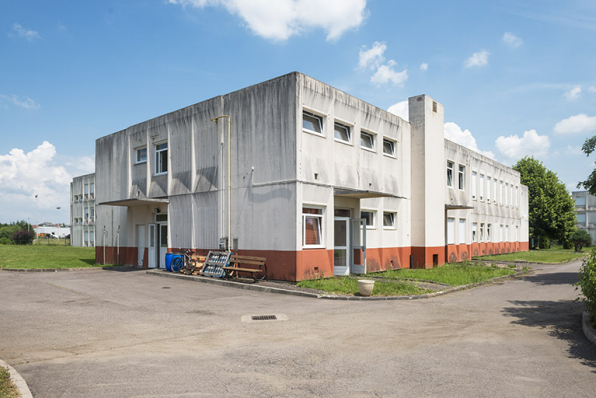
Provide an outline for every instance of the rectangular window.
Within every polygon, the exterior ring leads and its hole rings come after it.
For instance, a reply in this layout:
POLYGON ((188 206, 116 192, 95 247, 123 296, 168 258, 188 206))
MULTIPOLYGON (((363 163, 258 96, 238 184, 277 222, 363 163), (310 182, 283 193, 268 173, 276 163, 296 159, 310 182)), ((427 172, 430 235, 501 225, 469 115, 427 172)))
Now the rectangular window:
POLYGON ((515 239, 517 239, 514 241, 519 242, 519 226, 516 226, 516 235, 515 239))
POLYGON ((466 242, 466 236, 465 232, 466 228, 466 220, 464 219, 459 219, 459 243, 461 244, 465 244, 466 242))
POLYGON ((472 173, 471 181, 472 197, 472 198, 474 201, 477 197, 477 189, 476 184, 477 174, 474 170, 472 173))
POLYGON ((505 241, 508 242, 509 240, 509 225, 506 225, 505 228, 505 241))
POLYGON ((514 204, 513 189, 513 184, 510 184, 510 200, 509 204, 512 208, 514 204))
POLYGON ((487 203, 489 203, 491 198, 491 177, 489 176, 487 176, 486 182, 486 197, 487 203))
POLYGON ((518 186, 516 186, 515 189, 515 206, 517 209, 518 205, 518 186))
POLYGON ((501 225, 500 226, 500 240, 498 241, 503 242, 504 233, 504 229, 503 227, 505 226, 501 225))
POLYGON ((95 246, 94 237, 94 231, 92 230, 90 231, 89 232, 89 240, 90 246, 95 246))
POLYGON ((86 184, 84 186, 84 194, 87 195, 89 194, 89 186, 90 185, 86 184))
POLYGON ((503 181, 500 181, 499 192, 499 204, 502 205, 503 203, 503 181))
POLYGON ((351 143, 351 127, 335 121, 334 126, 334 136, 336 140, 348 143, 351 143))
POLYGON ((323 208, 317 208, 303 207, 302 211, 303 227, 303 247, 322 247, 323 221, 323 208))
POLYGON ((447 186, 452 188, 453 186, 453 175, 454 169, 453 171, 454 163, 450 161, 447 161, 447 186))
POLYGON ((497 192, 497 186, 498 188, 497 180, 498 179, 494 178, 494 188, 493 192, 494 196, 494 200, 493 200, 496 205, 497 202, 497 197, 498 199, 497 192))
POLYGON ((93 221, 94 217, 94 208, 92 207, 90 207, 90 217, 93 221))
POLYGON ((575 200, 575 205, 578 206, 586 206, 586 197, 576 197, 575 200))
POLYGON ((579 223, 581 223, 585 224, 586 222, 586 214, 584 213, 578 213, 576 214, 578 222, 579 223))
POLYGON ((373 211, 368 211, 364 210, 362 211, 361 212, 361 218, 365 219, 366 221, 366 227, 371 229, 375 227, 375 212, 373 211))
POLYGON ((490 223, 488 224, 487 225, 486 236, 486 240, 487 242, 491 242, 492 241, 491 234, 492 225, 490 223))
POLYGON ((472 242, 477 242, 477 228, 478 224, 477 223, 473 223, 472 226, 472 242))
POLYGON ((464 190, 465 188, 465 166, 459 165, 458 180, 458 187, 460 190, 464 190))
POLYGON ((383 215, 383 226, 386 228, 395 228, 395 223, 396 213, 392 212, 384 212, 383 215))
POLYGON ((484 199, 484 175, 482 174, 480 174, 479 195, 480 201, 483 201, 484 199))
POLYGON ((303 125, 303 130, 320 135, 323 135, 323 118, 320 116, 307 111, 303 111, 303 120, 302 127, 303 125))
POLYGON ((88 220, 89 218, 89 209, 90 208, 86 207, 84 209, 84 216, 85 220, 88 220))
POLYGON ((138 165, 138 163, 143 163, 147 161, 147 147, 144 147, 136 149, 135 154, 135 161, 138 165))
POLYGON ((94 183, 90 183, 90 194, 93 195, 94 195, 94 183))
POLYGON ((484 241, 485 224, 481 223, 480 226, 479 242, 484 242, 484 241))
POLYGON ((168 142, 160 144, 155 146, 155 155, 156 163, 155 174, 160 174, 167 173, 168 169, 168 142))
POLYGON ((361 147, 365 149, 373 150, 374 152, 374 135, 366 132, 361 132, 361 147))
POLYGON ((390 156, 395 156, 395 146, 396 142, 385 138, 383 140, 383 153, 390 156))
POLYGON ((84 231, 84 242, 85 246, 89 246, 88 243, 89 242, 88 237, 88 231, 84 231))
POLYGON ((508 198, 509 184, 507 183, 505 183, 504 199, 504 203, 506 207, 508 204, 508 198))
POLYGON ((453 218, 448 218, 447 221, 447 245, 451 245, 455 244, 455 230, 454 232, 455 226, 455 219, 453 218))

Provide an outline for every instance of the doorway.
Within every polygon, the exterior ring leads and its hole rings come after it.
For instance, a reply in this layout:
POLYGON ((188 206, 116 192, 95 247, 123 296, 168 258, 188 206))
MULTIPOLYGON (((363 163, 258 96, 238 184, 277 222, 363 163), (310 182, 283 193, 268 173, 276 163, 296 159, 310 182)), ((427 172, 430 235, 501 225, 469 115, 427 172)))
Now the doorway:
POLYGON ((351 256, 350 255, 350 241, 349 237, 350 225, 350 217, 336 217, 334 219, 334 275, 349 275, 350 271, 351 256))

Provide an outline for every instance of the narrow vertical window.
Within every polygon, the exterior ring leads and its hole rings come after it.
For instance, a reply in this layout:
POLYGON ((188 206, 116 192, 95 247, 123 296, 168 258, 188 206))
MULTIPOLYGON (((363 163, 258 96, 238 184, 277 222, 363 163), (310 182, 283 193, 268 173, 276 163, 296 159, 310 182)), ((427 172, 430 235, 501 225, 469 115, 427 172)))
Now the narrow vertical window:
POLYGON ((454 163, 450 161, 447 161, 447 186, 452 188, 453 186, 453 175, 454 169, 453 171, 454 163))
POLYGON ((303 223, 303 247, 322 247, 323 225, 323 209, 317 208, 303 207, 302 213, 303 223))
POLYGON ((479 241, 480 242, 484 242, 485 225, 486 224, 482 223, 480 224, 479 241))
POLYGON ((459 243, 461 244, 465 244, 466 242, 466 220, 464 219, 459 219, 459 243))
POLYGON ((168 142, 160 144, 155 146, 155 155, 156 163, 155 174, 160 174, 167 173, 168 169, 168 142))
POLYGON ((477 228, 478 224, 477 223, 473 223, 472 226, 472 242, 477 242, 477 228))
POLYGON ((496 205, 498 196, 497 191, 498 187, 497 180, 498 179, 494 178, 494 186, 493 184, 494 189, 493 191, 494 197, 493 201, 496 205))
POLYGON ((482 174, 480 174, 479 195, 480 201, 483 201, 484 199, 484 175, 482 174))
POLYGON ((459 165, 458 180, 458 187, 460 190, 464 190, 465 188, 465 166, 459 165))
POLYGON ((509 189, 509 184, 507 183, 505 183, 504 199, 504 203, 506 207, 509 203, 508 193, 509 189))
POLYGON ((500 181, 499 192, 499 204, 502 205, 503 205, 503 181, 500 181))
POLYGON ((502 227, 504 227, 501 223, 500 228, 500 242, 503 242, 504 234, 504 228, 502 227))
POLYGON ((474 170, 472 173, 471 182, 472 196, 472 200, 473 198, 475 200, 477 197, 477 185, 476 187, 477 174, 474 170))
POLYGON ((487 224, 486 241, 488 242, 490 242, 492 241, 491 234, 492 225, 490 224, 491 223, 487 224))
POLYGON ((448 218, 447 221, 447 245, 451 245, 455 244, 455 219, 453 218, 448 218))
POLYGON ((486 182, 486 197, 487 203, 489 203, 491 198, 491 177, 489 176, 487 176, 486 182))
POLYGON ((515 189, 515 206, 517 209, 518 205, 518 186, 516 186, 515 189))

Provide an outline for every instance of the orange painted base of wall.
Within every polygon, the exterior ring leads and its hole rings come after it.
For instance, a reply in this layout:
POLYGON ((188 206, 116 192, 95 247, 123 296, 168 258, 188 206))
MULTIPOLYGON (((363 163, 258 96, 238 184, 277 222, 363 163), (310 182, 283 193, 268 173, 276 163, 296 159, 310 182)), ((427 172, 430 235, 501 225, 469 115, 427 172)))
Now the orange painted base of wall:
POLYGON ((460 245, 450 245, 446 246, 447 262, 451 263, 468 260, 472 257, 490 255, 510 253, 529 250, 529 242, 501 242, 499 243, 475 243, 467 245, 466 244, 460 245))
POLYGON ((441 265, 445 263, 445 246, 439 246, 437 247, 412 247, 413 268, 430 268, 441 265))

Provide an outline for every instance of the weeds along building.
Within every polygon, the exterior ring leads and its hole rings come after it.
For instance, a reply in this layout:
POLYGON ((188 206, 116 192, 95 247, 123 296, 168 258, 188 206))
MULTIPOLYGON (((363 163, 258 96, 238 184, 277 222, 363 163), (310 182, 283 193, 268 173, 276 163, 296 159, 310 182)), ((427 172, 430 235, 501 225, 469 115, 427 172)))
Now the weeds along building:
POLYGON ((70 226, 71 246, 84 247, 95 247, 95 174, 88 174, 73 178, 70 187, 70 226))
POLYGON ((430 267, 479 255, 528 249, 528 200, 526 187, 521 185, 518 172, 445 139, 443 106, 426 95, 409 98, 410 122, 300 73, 295 72, 225 95, 219 96, 139 124, 96 140, 97 223, 96 258, 98 262, 131 264, 146 267, 163 267, 166 251, 190 248, 200 253, 228 246, 235 252, 266 257, 270 279, 299 280, 315 277, 412 267, 430 267))

